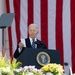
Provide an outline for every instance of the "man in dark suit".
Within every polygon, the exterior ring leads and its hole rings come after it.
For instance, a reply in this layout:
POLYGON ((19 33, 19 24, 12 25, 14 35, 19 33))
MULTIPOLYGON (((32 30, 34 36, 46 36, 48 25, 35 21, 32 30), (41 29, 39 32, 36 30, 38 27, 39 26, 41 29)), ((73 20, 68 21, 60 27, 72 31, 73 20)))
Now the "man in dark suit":
POLYGON ((17 60, 18 57, 22 52, 25 48, 25 47, 28 48, 39 48, 46 49, 46 45, 41 41, 36 38, 38 33, 38 26, 35 24, 30 24, 28 29, 29 37, 25 39, 24 40, 25 43, 24 43, 21 41, 20 41, 14 54, 14 58, 16 58, 17 60))

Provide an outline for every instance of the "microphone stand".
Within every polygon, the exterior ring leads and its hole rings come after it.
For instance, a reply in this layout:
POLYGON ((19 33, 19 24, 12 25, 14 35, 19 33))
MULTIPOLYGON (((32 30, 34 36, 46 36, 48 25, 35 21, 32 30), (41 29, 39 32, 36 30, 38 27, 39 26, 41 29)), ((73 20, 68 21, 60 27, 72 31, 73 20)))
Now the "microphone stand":
POLYGON ((69 75, 72 75, 72 69, 70 65, 66 62, 65 61, 64 65, 69 67, 69 75))

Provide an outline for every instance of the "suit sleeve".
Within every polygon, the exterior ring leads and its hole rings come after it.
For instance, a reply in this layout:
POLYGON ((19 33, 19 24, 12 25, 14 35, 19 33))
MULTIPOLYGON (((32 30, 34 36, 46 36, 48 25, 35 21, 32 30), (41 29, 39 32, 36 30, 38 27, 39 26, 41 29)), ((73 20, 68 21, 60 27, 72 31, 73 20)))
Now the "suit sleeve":
POLYGON ((18 51, 19 46, 17 46, 17 48, 14 53, 14 58, 18 58, 19 54, 20 56, 19 49, 18 51))

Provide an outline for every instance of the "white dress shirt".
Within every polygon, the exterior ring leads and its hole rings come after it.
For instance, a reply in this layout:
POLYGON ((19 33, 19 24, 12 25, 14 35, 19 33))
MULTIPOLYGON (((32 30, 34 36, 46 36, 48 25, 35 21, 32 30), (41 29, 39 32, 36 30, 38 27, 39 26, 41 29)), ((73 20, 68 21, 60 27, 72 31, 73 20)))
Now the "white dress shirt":
MULTIPOLYGON (((30 37, 29 37, 31 45, 32 45, 33 39, 30 37)), ((34 42, 37 41, 36 37, 35 39, 34 37, 34 42)), ((35 48, 37 48, 37 44, 35 44, 35 48)))
MULTIPOLYGON (((21 41, 24 45, 25 48, 26 46, 25 39, 21 39, 21 41)), ((32 46, 32 44, 33 40, 30 36, 29 39, 32 46)), ((22 48, 18 48, 19 54, 21 52, 22 48)), ((34 38, 34 42, 37 41, 37 38, 34 38)), ((35 48, 37 48, 37 44, 35 44, 35 48)))

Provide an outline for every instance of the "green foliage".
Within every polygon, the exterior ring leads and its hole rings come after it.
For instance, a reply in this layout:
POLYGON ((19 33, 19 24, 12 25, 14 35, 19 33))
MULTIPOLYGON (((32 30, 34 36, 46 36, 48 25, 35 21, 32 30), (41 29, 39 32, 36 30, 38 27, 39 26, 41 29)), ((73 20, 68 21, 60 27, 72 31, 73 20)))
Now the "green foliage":
POLYGON ((7 67, 10 63, 8 59, 8 62, 6 56, 2 57, 0 54, 0 68, 3 67, 7 67))
POLYGON ((11 61, 9 58, 8 60, 6 56, 2 57, 0 54, 0 75, 14 75, 14 70, 18 68, 20 68, 21 64, 22 63, 15 61, 17 60, 13 60, 11 64, 10 60, 11 61))
POLYGON ((11 65, 11 69, 15 69, 20 68, 22 64, 20 63, 22 62, 18 62, 14 60, 13 60, 11 64, 9 65, 11 65))

